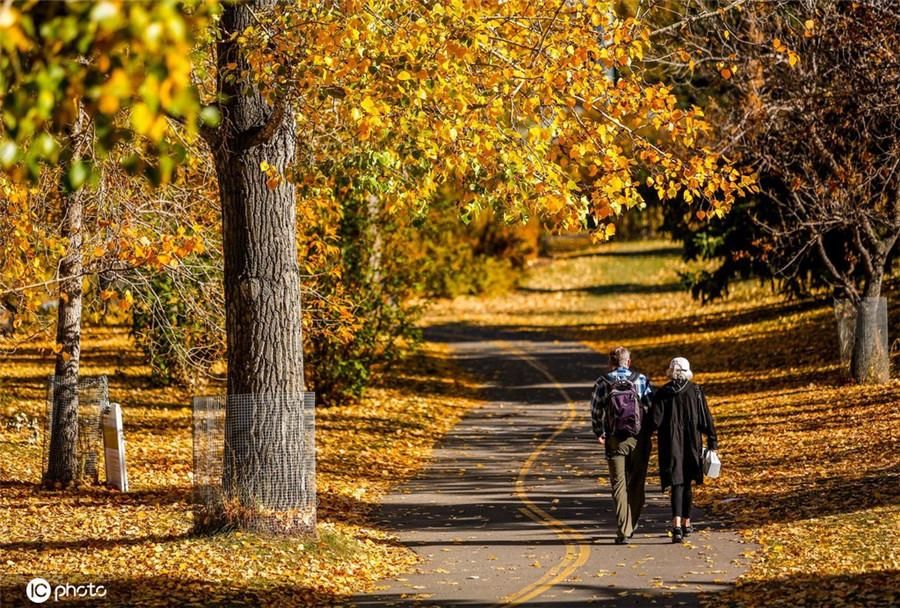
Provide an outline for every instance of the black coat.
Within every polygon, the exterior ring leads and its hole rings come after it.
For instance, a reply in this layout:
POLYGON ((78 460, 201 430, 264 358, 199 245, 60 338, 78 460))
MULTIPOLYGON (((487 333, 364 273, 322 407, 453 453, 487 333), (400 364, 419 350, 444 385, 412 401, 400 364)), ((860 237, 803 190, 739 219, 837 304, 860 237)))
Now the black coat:
POLYGON ((689 381, 674 381, 667 384, 653 395, 653 422, 658 431, 658 443, 660 476, 663 489, 675 484, 682 484, 692 480, 701 485, 703 480, 702 461, 702 440, 701 433, 707 435, 707 447, 712 450, 717 449, 717 439, 714 425, 705 396, 699 386, 689 381))

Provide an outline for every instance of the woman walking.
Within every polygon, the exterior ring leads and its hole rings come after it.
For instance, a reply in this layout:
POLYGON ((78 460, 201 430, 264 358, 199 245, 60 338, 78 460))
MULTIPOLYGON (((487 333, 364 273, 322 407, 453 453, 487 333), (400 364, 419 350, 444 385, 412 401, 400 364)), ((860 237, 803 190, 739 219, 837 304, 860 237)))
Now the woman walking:
POLYGON ((671 360, 667 373, 670 381, 654 395, 653 421, 658 433, 659 467, 663 492, 671 486, 672 528, 672 542, 678 543, 693 532, 690 520, 692 501, 692 482, 703 483, 702 446, 701 433, 707 435, 707 448, 713 451, 717 449, 717 439, 714 425, 705 396, 700 387, 691 381, 693 376, 688 359, 677 357, 671 360))

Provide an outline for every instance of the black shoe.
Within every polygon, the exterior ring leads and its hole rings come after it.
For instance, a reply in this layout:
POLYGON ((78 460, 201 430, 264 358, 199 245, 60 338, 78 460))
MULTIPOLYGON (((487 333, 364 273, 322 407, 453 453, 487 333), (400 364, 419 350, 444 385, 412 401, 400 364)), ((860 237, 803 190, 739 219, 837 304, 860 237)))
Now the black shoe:
POLYGON ((629 540, 625 537, 616 536, 615 543, 617 545, 627 545, 629 540))
POLYGON ((683 537, 686 537, 692 534, 694 531, 693 527, 690 525, 681 527, 683 537))
POLYGON ((681 527, 673 527, 671 532, 672 536, 672 543, 681 543, 683 540, 683 533, 681 527))

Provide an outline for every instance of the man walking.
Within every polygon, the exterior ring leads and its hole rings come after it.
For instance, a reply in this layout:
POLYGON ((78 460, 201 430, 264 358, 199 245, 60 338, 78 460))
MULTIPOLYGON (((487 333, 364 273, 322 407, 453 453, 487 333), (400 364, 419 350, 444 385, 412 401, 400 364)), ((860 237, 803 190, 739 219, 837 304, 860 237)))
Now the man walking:
POLYGON ((598 378, 594 386, 591 403, 592 428, 600 444, 605 446, 617 522, 616 544, 626 544, 636 528, 645 500, 645 483, 651 447, 652 422, 648 414, 652 387, 644 375, 631 370, 631 353, 626 347, 617 347, 610 354, 611 371, 598 378))

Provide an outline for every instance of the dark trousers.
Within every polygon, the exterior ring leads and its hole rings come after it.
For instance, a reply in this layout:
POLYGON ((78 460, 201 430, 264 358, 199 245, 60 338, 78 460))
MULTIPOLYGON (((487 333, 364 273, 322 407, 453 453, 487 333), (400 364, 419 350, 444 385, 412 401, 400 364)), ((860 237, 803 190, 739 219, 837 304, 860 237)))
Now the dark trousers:
POLYGON ((642 433, 640 437, 631 437, 620 440, 610 436, 607 441, 607 454, 609 474, 616 514, 617 536, 621 538, 630 536, 636 526, 645 502, 645 487, 648 464, 651 450, 651 439, 649 434, 642 433))
POLYGON ((673 517, 680 517, 689 519, 692 505, 692 486, 690 480, 686 480, 686 483, 682 484, 673 485, 671 492, 671 504, 673 517))

